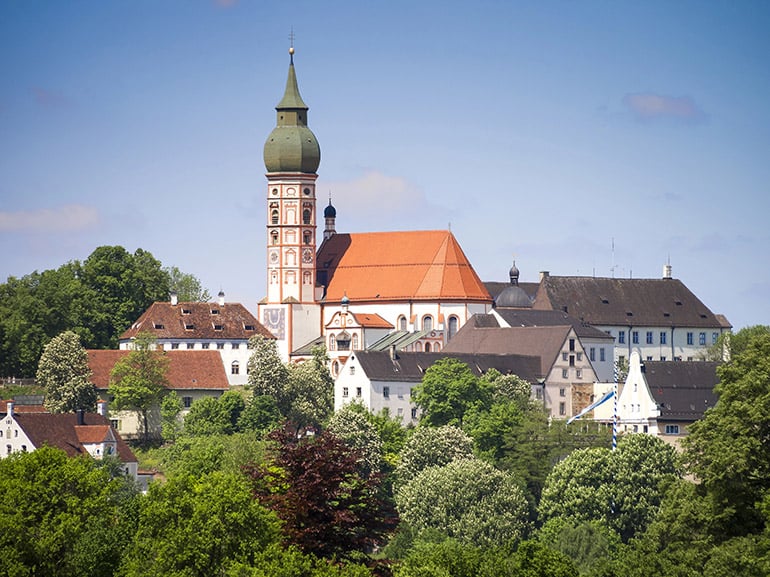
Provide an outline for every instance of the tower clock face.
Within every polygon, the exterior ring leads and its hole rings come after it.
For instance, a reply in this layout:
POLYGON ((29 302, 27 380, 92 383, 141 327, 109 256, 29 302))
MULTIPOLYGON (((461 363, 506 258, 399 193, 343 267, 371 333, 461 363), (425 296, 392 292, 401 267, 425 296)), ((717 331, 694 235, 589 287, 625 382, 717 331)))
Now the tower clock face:
POLYGON ((311 263, 313 259, 312 251, 309 249, 305 249, 303 252, 302 259, 304 263, 311 263))

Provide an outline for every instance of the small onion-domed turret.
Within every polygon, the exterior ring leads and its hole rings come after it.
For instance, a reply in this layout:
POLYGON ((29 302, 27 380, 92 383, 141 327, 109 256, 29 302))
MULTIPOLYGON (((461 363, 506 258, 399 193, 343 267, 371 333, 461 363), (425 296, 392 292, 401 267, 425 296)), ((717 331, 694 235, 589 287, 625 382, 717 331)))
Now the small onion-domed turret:
POLYGON ((519 273, 519 269, 515 266, 515 260, 509 272, 510 282, 510 286, 506 287, 495 299, 495 308, 532 308, 532 301, 525 291, 518 285, 519 273))

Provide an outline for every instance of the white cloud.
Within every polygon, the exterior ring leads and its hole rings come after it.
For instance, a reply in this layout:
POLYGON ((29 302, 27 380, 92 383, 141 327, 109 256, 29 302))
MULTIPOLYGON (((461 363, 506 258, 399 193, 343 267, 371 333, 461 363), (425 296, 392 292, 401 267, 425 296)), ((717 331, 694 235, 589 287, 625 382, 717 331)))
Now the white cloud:
POLYGON ((14 212, 0 211, 0 232, 72 232, 91 228, 99 222, 99 214, 95 208, 81 205, 68 205, 63 207, 42 209, 35 211, 20 211, 14 212))
POLYGON ((343 207, 346 213, 362 216, 387 216, 393 214, 413 213, 428 205, 423 191, 405 179, 400 177, 389 176, 372 170, 353 180, 319 183, 318 197, 319 201, 319 208, 327 204, 323 199, 327 191, 331 194, 332 202, 337 208, 343 207))
POLYGON ((639 120, 673 119, 682 121, 695 122, 705 120, 706 115, 690 96, 675 97, 651 93, 634 93, 623 96, 623 105, 639 120))

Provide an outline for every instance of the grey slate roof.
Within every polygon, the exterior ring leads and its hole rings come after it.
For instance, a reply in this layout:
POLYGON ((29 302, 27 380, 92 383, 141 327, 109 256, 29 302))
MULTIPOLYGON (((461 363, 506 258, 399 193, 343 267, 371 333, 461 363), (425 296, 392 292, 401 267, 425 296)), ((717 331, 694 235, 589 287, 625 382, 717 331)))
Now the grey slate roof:
POLYGON ((357 351, 354 355, 370 380, 408 382, 420 382, 426 370, 441 358, 454 358, 468 365, 477 377, 493 368, 504 374, 515 374, 531 384, 537 384, 540 374, 540 361, 538 357, 518 355, 498 355, 451 353, 398 352, 395 359, 391 359, 390 353, 383 351, 357 351))
POLYGON ((720 363, 696 361, 679 362, 675 361, 644 361, 643 368, 646 380, 651 393, 661 410, 661 420, 690 422, 702 418, 705 410, 714 406, 718 399, 713 390, 718 381, 716 370, 720 363))
POLYGON ((511 327, 558 326, 572 326, 577 336, 582 338, 615 340, 612 336, 575 317, 560 310, 541 310, 499 308, 495 310, 511 327))
POLYGON ((560 310, 594 325, 688 327, 721 329, 724 325, 680 280, 671 278, 657 279, 628 279, 585 277, 562 277, 549 275, 542 279, 532 308, 543 310, 560 310))
MULTIPOLYGON (((510 280, 506 282, 492 281, 484 281, 484 285, 494 300, 506 289, 511 286, 510 280)), ((529 296, 531 300, 534 300, 536 294, 539 287, 539 283, 533 282, 519 282, 517 286, 523 289, 525 293, 529 296)))

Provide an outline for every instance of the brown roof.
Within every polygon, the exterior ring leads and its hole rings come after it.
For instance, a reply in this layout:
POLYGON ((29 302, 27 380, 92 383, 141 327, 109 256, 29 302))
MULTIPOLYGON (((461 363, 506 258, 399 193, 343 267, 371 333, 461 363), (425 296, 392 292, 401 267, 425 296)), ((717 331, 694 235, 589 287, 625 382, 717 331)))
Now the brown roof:
POLYGON ((717 368, 720 363, 699 361, 644 361, 642 364, 645 378, 651 394, 661 410, 661 419, 675 421, 694 421, 701 418, 706 409, 713 407, 718 400, 713 388, 718 384, 717 368))
POLYGON ((562 277, 549 275, 541 280, 533 308, 560 310, 594 325, 655 326, 720 328, 724 325, 680 280, 671 278, 655 279, 628 279, 585 277, 562 277))
POLYGON ((44 413, 26 413, 16 414, 14 409, 14 418, 36 448, 46 445, 64 450, 70 456, 84 455, 88 454, 82 443, 101 442, 110 430, 117 443, 117 450, 118 456, 123 463, 137 462, 136 457, 122 438, 112 428, 108 419, 104 416, 94 413, 85 413, 83 417, 85 426, 78 426, 78 415, 74 413, 62 413, 58 414, 44 413), (82 441, 80 435, 88 439, 102 437, 96 441, 82 441), (87 432, 86 429, 93 429, 93 432, 87 432))
POLYGON ((335 234, 321 245, 317 259, 317 277, 319 283, 326 286, 326 302, 340 301, 346 294, 351 302, 460 300, 491 303, 492 299, 475 272, 451 231, 409 231, 347 234, 335 234))
POLYGON ((92 444, 101 443, 107 441, 114 441, 115 439, 111 434, 111 427, 108 425, 76 425, 75 430, 76 436, 81 444, 92 444))
MULTIPOLYGON (((215 350, 172 350, 163 352, 169 360, 167 377, 169 389, 178 390, 200 389, 205 390, 227 390, 229 386, 227 377, 220 354, 215 350)), ((89 366, 93 372, 92 381, 97 388, 103 390, 107 389, 110 381, 110 373, 117 362, 131 352, 127 350, 88 350, 89 366)))
POLYGON ((541 365, 540 369, 543 376, 547 375, 560 352, 571 330, 571 326, 535 327, 522 327, 478 328, 472 323, 466 323, 452 338, 442 350, 446 353, 457 353, 522 355, 539 357, 541 365))
POLYGON ((360 326, 366 328, 380 328, 391 329, 395 327, 388 321, 379 315, 374 313, 353 313, 356 323, 360 326))
POLYGON ((421 382, 426 370, 439 360, 445 358, 456 359, 468 365, 477 377, 493 368, 504 374, 514 374, 532 384, 536 384, 541 376, 539 358, 531 356, 448 353, 444 351, 438 353, 408 352, 399 351, 394 360, 389 351, 356 351, 354 353, 367 377, 371 380, 403 382, 421 382))
MULTIPOLYGON (((14 413, 36 413, 47 412, 43 404, 22 404, 14 401, 14 413)), ((7 414, 7 402, 13 402, 13 398, 9 400, 0 400, 0 414, 7 414)))
POLYGON ((210 302, 184 302, 173 305, 169 302, 154 302, 132 326, 121 335, 120 340, 135 338, 139 332, 149 332, 159 339, 199 340, 204 339, 220 340, 225 339, 247 339, 258 334, 271 339, 275 338, 241 303, 226 303, 222 305, 210 302))
POLYGON ((579 338, 585 338, 609 340, 615 340, 612 336, 573 316, 559 310, 540 310, 526 309, 496 308, 495 310, 506 322, 510 327, 555 326, 572 326, 579 338))

